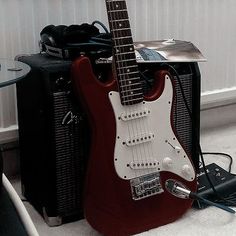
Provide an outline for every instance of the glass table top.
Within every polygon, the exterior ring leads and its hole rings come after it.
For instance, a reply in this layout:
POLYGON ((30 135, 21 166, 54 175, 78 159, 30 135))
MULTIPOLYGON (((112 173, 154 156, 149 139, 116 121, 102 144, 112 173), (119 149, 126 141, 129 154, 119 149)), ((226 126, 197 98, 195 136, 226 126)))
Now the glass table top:
POLYGON ((15 83, 26 76, 30 71, 30 66, 26 64, 19 61, 16 61, 8 59, 1 59, 0 57, 0 87, 2 87, 10 85, 15 83))

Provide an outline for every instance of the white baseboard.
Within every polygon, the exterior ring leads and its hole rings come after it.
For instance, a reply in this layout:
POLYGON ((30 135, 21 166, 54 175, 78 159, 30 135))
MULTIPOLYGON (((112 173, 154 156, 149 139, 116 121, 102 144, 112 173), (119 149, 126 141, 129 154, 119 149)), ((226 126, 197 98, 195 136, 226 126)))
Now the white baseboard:
MULTIPOLYGON (((236 123, 236 87, 232 87, 234 88, 229 88, 207 92, 203 92, 201 96, 201 115, 200 119, 201 125, 201 129, 205 129, 219 126, 231 123, 236 123)), ((12 142, 18 140, 18 125, 13 125, 6 128, 0 128, 0 144, 5 143, 12 142)))
POLYGON ((18 140, 18 125, 12 125, 6 128, 0 128, 0 144, 5 143, 13 142, 14 141, 18 140))
POLYGON ((214 107, 210 109, 206 109, 201 111, 200 116, 200 124, 201 130, 205 129, 209 129, 216 128, 220 126, 225 126, 230 125, 236 123, 236 104, 231 104, 223 106, 215 107, 214 107))
POLYGON ((224 89, 207 92, 202 93, 201 98, 201 113, 200 115, 201 129, 214 128, 220 126, 228 125, 234 123, 236 123, 236 87, 231 87, 233 88, 226 88, 224 89))
POLYGON ((215 107, 223 106, 232 104, 236 103, 236 87, 232 87, 230 88, 226 88, 218 90, 203 92, 201 95, 201 110, 211 109, 215 107))

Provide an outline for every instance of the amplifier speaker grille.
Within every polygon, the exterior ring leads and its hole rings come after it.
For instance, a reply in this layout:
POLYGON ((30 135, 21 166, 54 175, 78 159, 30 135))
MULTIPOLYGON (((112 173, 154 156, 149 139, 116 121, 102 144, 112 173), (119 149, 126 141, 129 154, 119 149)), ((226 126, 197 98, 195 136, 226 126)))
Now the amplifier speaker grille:
MULTIPOLYGON (((179 82, 176 76, 174 76, 175 92, 174 114, 173 119, 174 125, 177 133, 181 141, 189 155, 191 155, 192 151, 192 141, 193 143, 192 136, 193 135, 192 128, 192 122, 182 95, 179 82)), ((193 104, 192 103, 192 93, 193 95, 192 88, 192 74, 189 74, 185 75, 180 75, 179 77, 183 90, 184 95, 186 99, 187 104, 192 114, 192 108, 193 104)))
POLYGON ((83 218, 83 207, 82 203, 83 187, 88 153, 89 139, 89 131, 85 115, 77 103, 71 91, 70 74, 71 61, 65 61, 39 54, 30 56, 25 56, 19 57, 19 60, 28 64, 31 66, 31 73, 23 80, 17 83, 17 96, 19 131, 20 152, 21 168, 21 178, 23 194, 42 215, 49 226, 55 226, 67 222, 83 218))
POLYGON ((54 120, 53 124, 54 128, 55 144, 55 155, 56 159, 55 163, 56 167, 56 186, 57 208, 58 215, 69 214, 74 211, 81 211, 82 194, 83 178, 85 172, 85 168, 83 163, 85 162, 84 158, 83 148, 81 148, 83 144, 82 138, 84 137, 85 127, 81 126, 80 123, 83 118, 80 113, 76 111, 71 102, 69 97, 68 92, 57 92, 53 94, 53 104, 54 114, 53 118, 54 120))

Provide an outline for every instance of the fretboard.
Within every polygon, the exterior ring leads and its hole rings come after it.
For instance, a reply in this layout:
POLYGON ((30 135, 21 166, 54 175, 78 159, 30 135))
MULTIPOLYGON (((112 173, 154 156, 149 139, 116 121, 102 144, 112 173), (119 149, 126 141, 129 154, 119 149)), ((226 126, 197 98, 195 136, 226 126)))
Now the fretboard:
POLYGON ((108 19, 112 36, 113 44, 113 56, 115 63, 116 71, 116 75, 118 83, 121 101, 122 105, 132 105, 143 101, 143 92, 142 85, 138 68, 134 49, 132 36, 127 9, 126 2, 125 0, 106 0, 107 11, 108 15, 108 19))

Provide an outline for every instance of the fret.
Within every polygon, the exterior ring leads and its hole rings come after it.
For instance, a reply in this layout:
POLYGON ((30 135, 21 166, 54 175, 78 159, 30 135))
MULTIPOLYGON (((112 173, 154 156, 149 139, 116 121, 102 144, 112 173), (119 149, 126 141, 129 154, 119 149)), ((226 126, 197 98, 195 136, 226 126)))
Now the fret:
POLYGON ((116 20, 112 19, 111 18, 110 22, 126 22, 124 21, 129 22, 129 21, 128 17, 127 19, 114 19, 116 20))
POLYGON ((137 94, 134 93, 130 94, 121 96, 124 98, 131 98, 129 97, 133 98, 135 96, 141 96, 144 94, 142 93, 135 93, 137 94))
POLYGON ((120 85, 125 85, 126 84, 131 86, 135 84, 140 81, 140 77, 136 77, 133 79, 119 79, 120 85))
MULTIPOLYGON (((118 76, 131 75, 135 74, 139 74, 139 71, 134 71, 136 72, 130 72, 126 73, 118 74, 118 76)), ((133 79, 133 78, 132 77, 132 79, 133 79)))
POLYGON ((124 9, 119 10, 121 9, 117 10, 111 10, 107 12, 110 13, 116 13, 119 12, 117 13, 122 12, 128 12, 126 11, 128 10, 124 9))
POLYGON ((142 90, 141 86, 140 88, 132 88, 131 90, 121 91, 122 95, 124 93, 127 93, 135 91, 142 91, 142 90))
POLYGON ((121 31, 124 30, 130 30, 130 28, 119 28, 111 30, 111 32, 121 31))
POLYGON ((122 62, 132 62, 130 61, 135 62, 136 62, 136 59, 128 59, 124 60, 118 60, 116 61, 117 63, 122 62))
POLYGON ((138 71, 138 66, 136 65, 132 65, 132 66, 118 67, 116 68, 119 70, 124 69, 128 69, 126 70, 131 69, 137 69, 138 71))
POLYGON ((121 73, 117 73, 117 75, 121 76, 119 77, 124 76, 129 76, 131 80, 132 79, 137 78, 137 76, 140 77, 139 75, 141 73, 137 70, 132 71, 128 70, 130 71, 124 70, 120 70, 121 73), (136 74, 138 74, 136 77, 130 77, 136 74))
POLYGON ((133 44, 128 44, 124 45, 118 45, 113 47, 118 48, 121 47, 119 48, 129 47, 133 46, 133 44))
POLYGON ((122 55, 120 56, 125 55, 130 55, 128 54, 133 55, 135 53, 133 52, 126 52, 122 53, 118 53, 114 54, 117 56, 122 55))
POLYGON ((123 66, 127 65, 126 63, 130 63, 128 65, 131 65, 133 63, 134 65, 137 61, 136 62, 136 58, 134 54, 129 54, 125 55, 125 54, 119 57, 117 57, 116 56, 115 61, 118 65, 122 65, 123 66))
POLYGON ((141 87, 134 87, 130 86, 130 87, 121 88, 120 91, 120 92, 122 96, 129 95, 143 95, 142 92, 143 92, 143 88, 141 87))
POLYGON ((136 60, 132 59, 133 60, 126 60, 125 62, 119 61, 121 62, 116 62, 116 68, 119 67, 124 67, 128 66, 126 67, 136 65, 137 61, 136 63, 136 60))
POLYGON ((119 87, 123 88, 127 87, 130 86, 128 87, 133 86, 142 86, 142 83, 140 82, 136 82, 138 83, 128 84, 122 85, 119 87))
POLYGON ((141 79, 137 64, 135 51, 134 48, 132 36, 127 9, 126 2, 125 0, 106 0, 108 19, 112 36, 113 44, 113 56, 114 56, 117 78, 121 101, 122 105, 131 105, 143 101, 143 92, 141 79))
POLYGON ((143 101, 143 97, 141 98, 131 99, 127 101, 122 101, 123 105, 130 105, 141 102, 143 101))
POLYGON ((122 37, 118 37, 112 39, 114 40, 125 39, 132 39, 132 37, 130 36, 126 36, 122 37))

